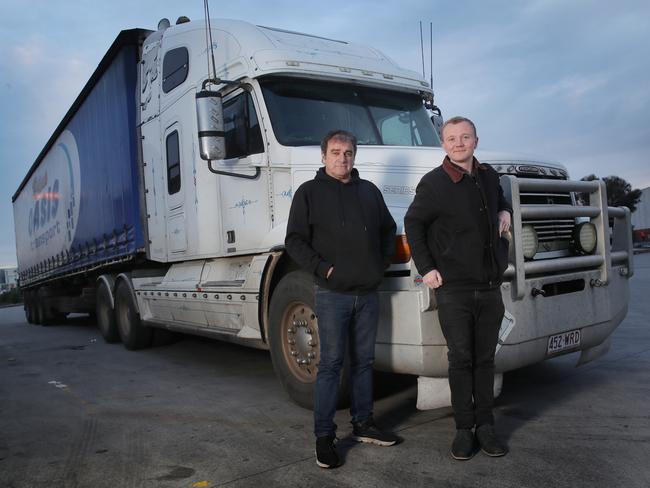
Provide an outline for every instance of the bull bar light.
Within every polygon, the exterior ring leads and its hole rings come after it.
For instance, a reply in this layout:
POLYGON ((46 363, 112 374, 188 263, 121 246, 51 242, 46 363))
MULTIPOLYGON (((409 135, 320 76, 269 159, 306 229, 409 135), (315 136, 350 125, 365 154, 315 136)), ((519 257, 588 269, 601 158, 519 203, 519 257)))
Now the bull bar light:
POLYGON ((521 236, 523 254, 525 259, 532 259, 537 252, 538 244, 538 238, 537 233, 532 225, 523 225, 522 230, 521 236))
POLYGON ((597 235, 595 226, 590 222, 581 222, 574 229, 574 241, 577 248, 581 253, 587 254, 591 254, 595 251, 597 243, 597 235))

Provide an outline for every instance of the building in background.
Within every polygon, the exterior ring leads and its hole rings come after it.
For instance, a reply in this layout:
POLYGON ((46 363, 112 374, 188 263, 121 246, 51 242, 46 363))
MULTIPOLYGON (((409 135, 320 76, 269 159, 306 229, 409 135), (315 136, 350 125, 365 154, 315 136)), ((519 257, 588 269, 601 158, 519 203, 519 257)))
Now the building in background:
POLYGON ((633 227, 633 238, 636 245, 645 246, 650 246, 650 187, 643 189, 643 190, 635 212, 631 214, 631 219, 633 227))
POLYGON ((18 275, 17 274, 17 268, 10 266, 0 266, 0 293, 16 288, 18 275))

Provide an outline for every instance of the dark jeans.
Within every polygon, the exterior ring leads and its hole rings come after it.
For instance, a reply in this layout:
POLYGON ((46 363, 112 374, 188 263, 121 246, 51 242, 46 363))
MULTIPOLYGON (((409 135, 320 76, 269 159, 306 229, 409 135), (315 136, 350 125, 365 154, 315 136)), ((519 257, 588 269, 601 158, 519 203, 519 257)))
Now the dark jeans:
POLYGON ((498 335, 505 309, 503 303, 500 288, 490 290, 450 291, 437 290, 436 295, 440 324, 448 346, 449 378, 452 405, 457 429, 467 429, 478 425, 495 423, 492 412, 494 400, 494 358, 498 335))
POLYGON ((373 373, 374 353, 379 311, 378 296, 377 292, 360 295, 343 294, 316 287, 315 297, 320 343, 320 359, 315 389, 314 408, 315 433, 316 437, 334 435, 336 431, 334 420, 337 402, 337 392, 347 347, 349 346, 349 355, 350 397, 352 422, 363 422, 372 415, 373 399, 373 373))

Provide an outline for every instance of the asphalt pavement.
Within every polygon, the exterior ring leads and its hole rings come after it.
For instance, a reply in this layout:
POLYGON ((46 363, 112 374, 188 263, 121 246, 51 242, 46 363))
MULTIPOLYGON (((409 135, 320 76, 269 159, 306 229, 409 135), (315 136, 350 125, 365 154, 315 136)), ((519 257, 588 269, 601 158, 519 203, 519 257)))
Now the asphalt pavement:
POLYGON ((66 323, 47 327, 27 325, 21 306, 0 309, 0 488, 108 487, 112 488, 287 487, 342 487, 367 488, 394 487, 650 487, 650 254, 636 255, 629 314, 612 336, 612 347, 606 356, 576 369, 577 354, 571 354, 506 374, 496 410, 497 427, 511 450, 505 458, 490 458, 481 454, 466 462, 453 461, 448 452, 455 430, 450 408, 419 412, 415 408, 416 385, 413 377, 377 374, 375 415, 380 425, 395 430, 405 440, 397 446, 385 448, 352 442, 347 411, 337 412, 341 452, 346 463, 336 471, 316 467, 311 412, 291 403, 273 374, 268 352, 188 336, 173 344, 135 352, 126 351, 120 344, 106 344, 90 319, 82 315, 70 317, 66 323))

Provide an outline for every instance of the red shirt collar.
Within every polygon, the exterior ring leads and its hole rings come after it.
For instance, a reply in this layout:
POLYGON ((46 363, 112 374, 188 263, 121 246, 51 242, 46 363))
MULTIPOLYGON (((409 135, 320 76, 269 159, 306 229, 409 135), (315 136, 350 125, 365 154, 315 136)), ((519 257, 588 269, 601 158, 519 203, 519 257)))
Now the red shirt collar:
MULTIPOLYGON (((462 178, 466 174, 470 174, 465 169, 454 163, 446 156, 443 161, 442 166, 445 171, 450 178, 454 183, 458 183, 462 178)), ((477 169, 486 170, 487 168, 482 164, 474 157, 473 160, 471 173, 475 173, 477 169)))

